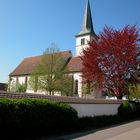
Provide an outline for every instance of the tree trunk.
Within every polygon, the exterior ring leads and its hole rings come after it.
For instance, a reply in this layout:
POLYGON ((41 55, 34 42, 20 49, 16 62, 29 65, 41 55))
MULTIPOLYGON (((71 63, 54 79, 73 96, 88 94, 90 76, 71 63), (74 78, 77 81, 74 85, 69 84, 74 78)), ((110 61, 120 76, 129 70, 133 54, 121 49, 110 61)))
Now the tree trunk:
POLYGON ((121 92, 117 97, 117 99, 122 99, 123 95, 121 92))
POLYGON ((49 91, 49 95, 51 95, 52 91, 50 89, 49 91))

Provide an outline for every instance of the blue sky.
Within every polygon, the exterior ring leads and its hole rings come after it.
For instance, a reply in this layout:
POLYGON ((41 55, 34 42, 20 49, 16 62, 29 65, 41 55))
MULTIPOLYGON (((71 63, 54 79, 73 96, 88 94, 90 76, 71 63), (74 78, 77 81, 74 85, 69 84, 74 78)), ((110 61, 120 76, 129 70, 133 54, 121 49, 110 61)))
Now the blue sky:
MULTIPOLYGON (((75 36, 81 29, 83 18, 86 0, 0 0, 0 82, 7 82, 9 73, 13 71, 15 68, 24 58, 32 56, 41 55, 46 48, 53 42, 55 42, 61 50, 71 50, 75 56, 75 36)), ((106 25, 119 29, 124 27, 126 25, 131 24, 129 25, 137 24, 137 27, 140 28, 140 12, 139 8, 140 4, 140 0, 90 0, 93 21, 95 32, 98 34, 103 28, 106 25)))

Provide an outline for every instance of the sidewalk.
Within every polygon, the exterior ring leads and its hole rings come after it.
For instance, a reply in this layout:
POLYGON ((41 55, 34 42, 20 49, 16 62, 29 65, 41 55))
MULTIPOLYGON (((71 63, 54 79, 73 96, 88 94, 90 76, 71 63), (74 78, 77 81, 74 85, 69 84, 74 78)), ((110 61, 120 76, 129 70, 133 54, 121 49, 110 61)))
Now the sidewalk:
POLYGON ((140 120, 136 120, 138 121, 135 121, 121 125, 108 128, 104 129, 93 130, 85 132, 78 133, 64 136, 58 136, 60 137, 41 139, 42 140, 140 140, 140 120))

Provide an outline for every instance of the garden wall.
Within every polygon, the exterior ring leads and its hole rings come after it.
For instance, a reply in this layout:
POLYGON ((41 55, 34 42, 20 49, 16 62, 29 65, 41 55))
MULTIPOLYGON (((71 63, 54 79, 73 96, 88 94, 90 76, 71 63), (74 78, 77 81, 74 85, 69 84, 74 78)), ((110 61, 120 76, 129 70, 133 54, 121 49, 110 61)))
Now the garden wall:
POLYGON ((109 115, 113 115, 117 114, 118 110, 119 105, 120 107, 120 103, 118 104, 119 103, 111 104, 105 104, 99 103, 101 104, 70 104, 71 106, 77 110, 78 114, 79 117, 90 116, 96 116, 109 115))
POLYGON ((8 92, 0 91, 0 98, 10 98, 17 99, 30 98, 47 99, 50 101, 64 103, 66 103, 70 105, 77 110, 78 114, 79 117, 88 116, 93 116, 108 115, 112 115, 117 114, 118 108, 122 102, 122 100, 118 100, 96 99, 92 99, 78 98, 72 97, 54 96, 50 96, 38 94, 26 93, 12 93, 8 92))

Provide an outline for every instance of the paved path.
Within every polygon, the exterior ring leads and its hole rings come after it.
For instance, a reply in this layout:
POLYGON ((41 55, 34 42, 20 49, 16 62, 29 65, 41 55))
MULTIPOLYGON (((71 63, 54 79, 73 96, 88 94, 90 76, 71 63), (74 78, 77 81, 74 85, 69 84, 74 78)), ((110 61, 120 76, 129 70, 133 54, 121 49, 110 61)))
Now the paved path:
POLYGON ((73 139, 74 140, 140 140, 140 121, 137 121, 133 122, 123 125, 111 128, 106 129, 104 130, 98 131, 88 135, 73 139))
MULTIPOLYGON (((82 133, 79 133, 71 135, 64 136, 52 138, 50 139, 46 139, 49 140, 140 140, 140 120, 136 120, 138 121, 135 121, 125 124, 109 128, 100 130, 95 130, 82 133)), ((47 140, 45 139, 40 139, 43 140, 47 140)))

